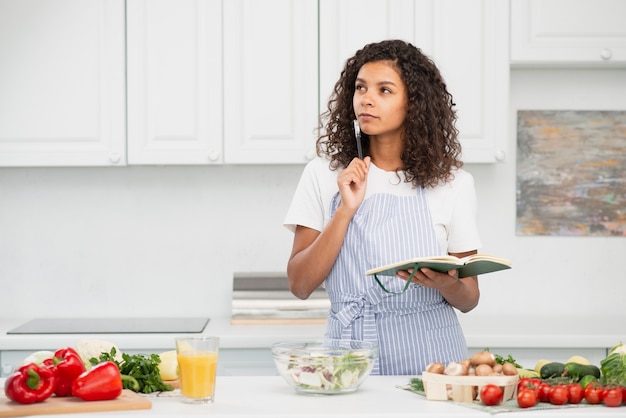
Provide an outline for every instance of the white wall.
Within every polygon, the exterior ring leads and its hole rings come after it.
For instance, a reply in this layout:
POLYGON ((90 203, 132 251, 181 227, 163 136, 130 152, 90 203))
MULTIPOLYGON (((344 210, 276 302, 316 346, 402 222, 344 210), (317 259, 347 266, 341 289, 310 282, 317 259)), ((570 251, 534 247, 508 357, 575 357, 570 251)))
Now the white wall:
MULTIPOLYGON (((0 168, 0 318, 27 318, 39 316, 183 316, 192 315, 229 316, 232 276, 235 271, 283 271, 291 248, 291 234, 282 227, 282 220, 303 166, 212 166, 202 167, 40 168, 0 168)), ((509 154, 505 163, 465 166, 476 178, 480 209, 480 223, 485 247, 480 250, 512 258, 515 268, 481 278, 482 300, 471 314, 496 315, 501 313, 540 316, 592 312, 599 315, 626 311, 626 280, 615 262, 626 256, 626 238, 572 237, 516 237, 515 232, 515 126, 517 109, 626 109, 626 70, 513 70, 512 75, 510 125, 507 133, 509 154)))
POLYGON ((601 110, 626 110, 626 70, 581 70, 537 69, 533 70, 513 70, 511 74, 511 103, 508 138, 509 156, 505 164, 465 166, 476 178, 480 211, 480 225, 483 236, 483 251, 510 257, 514 264, 513 270, 487 275, 481 279, 481 303, 471 314, 496 314, 501 313, 533 316, 556 315, 561 316, 590 314, 595 315, 626 313, 626 283, 622 267, 615 264, 626 257, 626 237, 547 237, 515 235, 516 175, 515 169, 516 131, 516 113, 518 109, 601 110))

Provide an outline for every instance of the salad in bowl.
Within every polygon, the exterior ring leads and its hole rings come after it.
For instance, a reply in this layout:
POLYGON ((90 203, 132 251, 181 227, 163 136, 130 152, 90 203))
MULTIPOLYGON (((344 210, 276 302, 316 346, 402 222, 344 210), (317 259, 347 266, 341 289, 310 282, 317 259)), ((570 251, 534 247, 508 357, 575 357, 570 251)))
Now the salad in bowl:
POLYGON ((366 341, 326 339, 308 341, 280 342, 272 345, 273 358, 278 371, 288 384, 298 392, 320 394, 335 394, 355 392, 370 374, 378 354, 378 347, 375 343, 366 341))

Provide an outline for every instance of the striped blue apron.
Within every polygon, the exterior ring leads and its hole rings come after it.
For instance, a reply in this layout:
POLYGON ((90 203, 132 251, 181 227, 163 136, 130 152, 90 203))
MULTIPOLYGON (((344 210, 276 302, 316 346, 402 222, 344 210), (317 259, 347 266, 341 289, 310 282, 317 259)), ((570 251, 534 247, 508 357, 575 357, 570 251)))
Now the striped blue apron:
MULTIPOLYGON (((445 301, 439 291, 419 285, 410 285, 406 292, 397 295, 384 292, 371 276, 364 275, 368 269, 414 257, 437 255, 441 253, 433 225, 424 190, 418 187, 415 196, 397 196, 389 194, 376 194, 364 200, 349 225, 342 248, 325 284, 331 303, 325 337, 374 341, 379 344, 380 354, 372 373, 388 375, 419 375, 431 362, 438 361, 446 364, 451 361, 460 361, 468 356, 465 339, 454 309, 445 301)), ((406 282, 396 277, 378 277, 387 289, 397 292, 402 290, 406 282)), ((331 218, 341 201, 338 192, 331 201, 331 218)))

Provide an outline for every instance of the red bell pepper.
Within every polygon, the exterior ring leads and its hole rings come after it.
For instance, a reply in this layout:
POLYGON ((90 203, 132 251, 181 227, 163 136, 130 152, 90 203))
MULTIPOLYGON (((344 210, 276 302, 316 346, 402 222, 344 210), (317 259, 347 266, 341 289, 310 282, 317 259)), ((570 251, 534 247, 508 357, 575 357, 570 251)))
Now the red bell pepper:
POLYGON ((50 397, 54 391, 57 378, 54 371, 44 366, 39 366, 34 363, 29 363, 22 366, 10 376, 6 379, 4 389, 7 397, 16 402, 23 404, 30 404, 44 401, 50 397))
POLYGON ((72 384, 75 379, 86 370, 86 368, 82 359, 75 349, 67 347, 56 351, 51 359, 45 360, 43 364, 56 371, 57 379, 56 387, 54 392, 56 396, 63 397, 71 396, 72 384))
POLYGON ((90 369, 82 373, 72 384, 72 395, 81 399, 88 401, 108 400, 117 398, 121 395, 123 388, 122 377, 118 367, 113 361, 105 361, 94 366, 90 369))

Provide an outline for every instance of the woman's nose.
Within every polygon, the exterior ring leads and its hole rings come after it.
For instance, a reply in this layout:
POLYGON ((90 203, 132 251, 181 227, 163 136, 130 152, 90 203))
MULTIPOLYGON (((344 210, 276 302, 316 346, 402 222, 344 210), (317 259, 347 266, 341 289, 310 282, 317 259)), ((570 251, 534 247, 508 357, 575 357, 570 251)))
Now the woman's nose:
POLYGON ((371 96, 369 93, 370 92, 364 92, 361 96, 359 102, 360 105, 363 106, 371 106, 373 103, 371 96))

